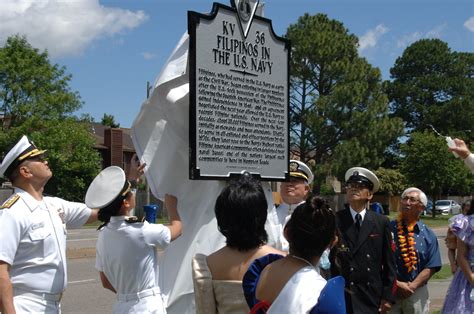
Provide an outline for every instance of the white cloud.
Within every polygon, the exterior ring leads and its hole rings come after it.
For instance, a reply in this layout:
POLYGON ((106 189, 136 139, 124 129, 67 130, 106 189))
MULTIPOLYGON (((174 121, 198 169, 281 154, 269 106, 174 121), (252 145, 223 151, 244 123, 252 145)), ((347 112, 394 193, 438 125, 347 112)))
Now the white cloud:
POLYGON ((464 24, 463 24, 465 28, 469 30, 470 32, 474 32, 474 16, 472 16, 467 20, 466 20, 464 24))
POLYGON ((446 23, 444 24, 439 25, 428 31, 424 37, 427 38, 441 38, 443 32, 447 25, 446 23))
POLYGON ((141 54, 145 60, 150 60, 156 58, 157 56, 156 54, 149 52, 142 52, 141 54))
POLYGON ((433 28, 429 30, 425 33, 418 31, 402 36, 397 42, 397 47, 402 48, 404 48, 408 46, 416 41, 421 39, 424 38, 441 38, 445 29, 447 26, 446 22, 445 24, 438 25, 433 28))
POLYGON ((103 36, 113 36, 134 28, 147 20, 146 14, 142 11, 135 12, 118 8, 104 6, 99 4, 99 0, 76 0, 72 1, 56 0, 0 0, 0 44, 4 44, 8 37, 15 34, 25 35, 30 43, 41 50, 48 49, 51 56, 64 56, 81 54, 93 41, 103 36))
POLYGON ((406 47, 410 44, 420 39, 423 35, 422 33, 417 31, 403 36, 397 41, 397 47, 402 48, 406 47))
POLYGON ((376 46, 378 41, 383 34, 387 33, 390 30, 382 24, 378 24, 374 29, 368 30, 365 34, 360 37, 359 42, 359 51, 362 51, 368 48, 372 48, 376 46))

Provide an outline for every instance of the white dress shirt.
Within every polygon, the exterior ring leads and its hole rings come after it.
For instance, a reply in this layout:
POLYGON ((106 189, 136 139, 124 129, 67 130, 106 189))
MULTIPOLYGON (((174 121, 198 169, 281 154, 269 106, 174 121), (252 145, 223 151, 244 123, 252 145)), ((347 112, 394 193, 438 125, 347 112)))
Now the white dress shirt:
POLYGON ((355 211, 351 206, 350 208, 350 212, 352 216, 354 223, 358 222, 356 220, 356 215, 359 214, 361 215, 361 219, 360 223, 362 226, 362 224, 364 220, 364 218, 366 214, 367 210, 365 209, 360 212, 359 213, 355 211))
POLYGON ((11 207, 2 209, 0 219, 0 259, 10 265, 10 278, 14 289, 20 289, 24 291, 31 292, 55 294, 62 293, 66 287, 67 281, 66 254, 66 228, 76 228, 82 226, 89 218, 91 210, 81 203, 69 202, 59 198, 51 197, 43 197, 43 201, 37 201, 28 193, 16 187, 14 197, 20 197, 11 207))
MULTIPOLYGON (((104 273, 111 284, 117 292, 119 300, 114 308, 114 312, 132 312, 138 310, 137 303, 146 303, 151 301, 145 299, 133 299, 131 296, 146 290, 155 289, 159 292, 158 285, 158 260, 156 254, 155 248, 160 250, 166 248, 171 241, 171 231, 165 226, 160 224, 138 223, 127 223, 124 216, 113 216, 108 224, 100 230, 97 246, 96 255, 96 269, 104 273), (126 295, 131 297, 130 302, 125 302, 119 298, 126 295), (129 308, 132 304, 135 308, 129 308)), ((158 299, 152 302, 162 303, 161 295, 157 295, 158 299)), ((147 308, 147 312, 154 312, 147 308)))

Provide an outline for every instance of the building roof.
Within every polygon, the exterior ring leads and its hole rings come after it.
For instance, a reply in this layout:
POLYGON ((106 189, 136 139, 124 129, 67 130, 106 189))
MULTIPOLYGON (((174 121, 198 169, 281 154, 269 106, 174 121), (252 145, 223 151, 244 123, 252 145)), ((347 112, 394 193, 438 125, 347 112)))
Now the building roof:
MULTIPOLYGON (((106 129, 110 128, 99 123, 91 123, 91 133, 94 135, 96 143, 94 146, 97 149, 109 149, 104 142, 104 134, 106 129)), ((117 128, 122 130, 123 151, 127 152, 135 152, 134 146, 131 137, 131 128, 117 128)))

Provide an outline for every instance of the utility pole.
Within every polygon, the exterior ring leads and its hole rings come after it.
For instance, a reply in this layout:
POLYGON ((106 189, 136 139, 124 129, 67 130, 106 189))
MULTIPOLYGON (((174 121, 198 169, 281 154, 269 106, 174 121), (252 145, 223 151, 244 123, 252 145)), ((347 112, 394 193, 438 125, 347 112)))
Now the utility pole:
MULTIPOLYGON (((150 191, 148 183, 146 178, 145 179, 146 200, 146 204, 149 205, 150 203, 150 191)), ((150 94, 150 90, 152 89, 151 85, 149 81, 147 81, 146 94, 147 99, 149 98, 150 94)))

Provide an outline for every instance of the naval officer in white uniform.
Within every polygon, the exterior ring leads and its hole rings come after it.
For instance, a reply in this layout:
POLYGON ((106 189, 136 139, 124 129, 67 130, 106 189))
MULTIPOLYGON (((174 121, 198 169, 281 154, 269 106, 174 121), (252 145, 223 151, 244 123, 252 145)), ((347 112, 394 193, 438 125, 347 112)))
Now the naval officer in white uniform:
POLYGON ((169 194, 165 195, 165 204, 169 217, 170 224, 166 226, 161 224, 150 224, 146 222, 140 222, 134 217, 128 217, 129 213, 135 206, 135 193, 131 188, 130 182, 126 180, 125 174, 121 168, 114 166, 105 169, 96 177, 89 187, 86 196, 86 204, 91 207, 100 208, 98 218, 104 223, 99 228, 100 232, 97 244, 96 257, 96 267, 99 272, 103 286, 117 294, 117 301, 113 309, 113 313, 166 313, 165 305, 158 284, 158 262, 156 249, 163 250, 175 239, 180 236, 182 231, 181 222, 177 209, 177 199, 169 194))
POLYGON ((6 176, 15 188, 14 193, 0 208, 0 309, 2 313, 60 313, 60 301, 67 282, 66 255, 66 228, 74 228, 97 219, 97 211, 90 209, 81 203, 69 202, 59 198, 43 196, 44 186, 53 175, 44 156, 45 150, 40 150, 24 135, 17 144, 7 153, 0 166, 0 176, 6 176))
POLYGON ((314 176, 310 168, 303 162, 296 160, 290 160, 289 171, 290 169, 290 180, 287 182, 281 182, 280 193, 283 203, 278 206, 275 211, 269 212, 268 220, 266 228, 270 228, 272 230, 267 230, 269 237, 268 244, 280 250, 288 252, 289 246, 287 241, 283 234, 284 227, 290 218, 295 208, 304 203, 310 191, 310 185, 314 178, 314 176))

